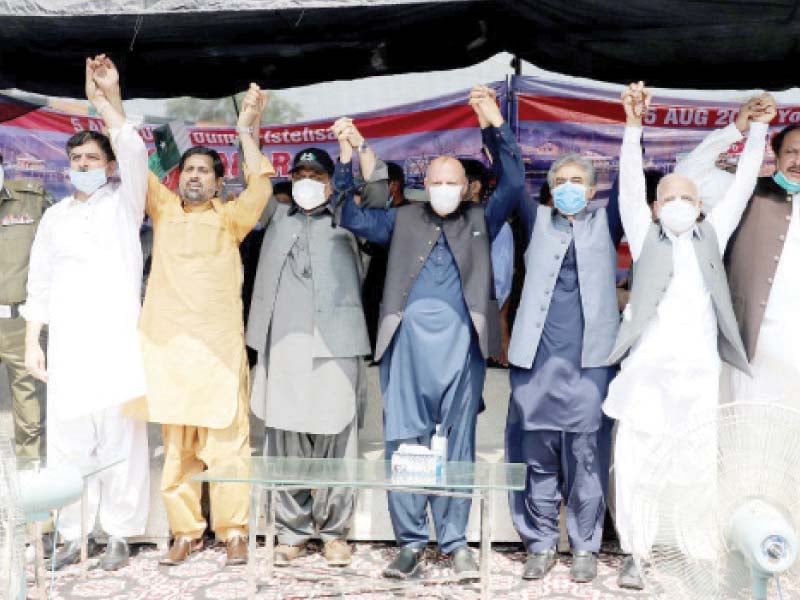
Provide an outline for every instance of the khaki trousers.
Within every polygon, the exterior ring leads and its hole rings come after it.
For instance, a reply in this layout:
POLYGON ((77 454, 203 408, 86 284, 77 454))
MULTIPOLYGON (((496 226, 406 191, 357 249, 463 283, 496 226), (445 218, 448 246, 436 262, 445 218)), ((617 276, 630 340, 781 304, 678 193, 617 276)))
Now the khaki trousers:
MULTIPOLYGON (((194 426, 162 425, 165 459, 161 483, 161 490, 171 530, 175 536, 184 536, 196 539, 200 538, 207 527, 201 511, 201 483, 191 479, 206 468, 212 469, 223 466, 229 469, 234 465, 241 465, 242 470, 246 469, 251 453, 249 438, 249 402, 246 391, 248 386, 244 385, 240 391, 237 411, 232 423, 226 429, 216 429, 194 426)), ((250 490, 249 484, 239 483, 211 483, 209 487, 212 528, 220 539, 246 534, 248 526, 250 490)))
POLYGON ((0 362, 6 365, 11 386, 15 436, 15 448, 17 456, 32 457, 40 457, 42 448, 45 416, 45 385, 28 374, 24 364, 26 321, 21 317, 16 318, 0 318, 0 362))

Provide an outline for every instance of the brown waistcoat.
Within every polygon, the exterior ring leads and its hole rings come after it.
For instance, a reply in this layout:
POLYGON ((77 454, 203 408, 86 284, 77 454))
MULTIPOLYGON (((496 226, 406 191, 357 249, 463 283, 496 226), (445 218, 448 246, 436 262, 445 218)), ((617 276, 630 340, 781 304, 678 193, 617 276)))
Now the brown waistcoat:
POLYGON ((752 362, 758 340, 758 336, 776 271, 782 252, 792 212, 792 196, 774 182, 772 177, 760 177, 758 181, 752 198, 735 233, 729 243, 725 259, 733 307, 747 355, 748 360, 752 362))

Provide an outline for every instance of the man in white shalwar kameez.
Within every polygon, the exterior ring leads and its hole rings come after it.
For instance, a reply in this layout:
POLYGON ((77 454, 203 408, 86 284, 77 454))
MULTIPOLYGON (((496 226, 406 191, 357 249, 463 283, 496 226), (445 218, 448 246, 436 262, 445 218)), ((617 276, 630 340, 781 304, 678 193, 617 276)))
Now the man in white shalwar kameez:
MULTIPOLYGON (((655 208, 656 224, 647 204, 640 143, 643 117, 652 96, 639 82, 624 91, 622 97, 627 119, 620 159, 620 213, 635 265, 630 301, 623 314, 623 321, 610 362, 617 362, 630 350, 610 388, 603 408, 605 413, 619 422, 615 447, 616 523, 623 551, 629 555, 635 550, 634 537, 652 545, 652 532, 633 531, 633 499, 646 461, 688 423, 718 404, 721 359, 747 372, 747 362, 736 324, 721 258, 753 191, 763 157, 767 125, 776 113, 773 100, 764 97, 756 109, 753 102, 742 107, 743 128, 749 128, 748 139, 741 157, 734 182, 702 220, 697 186, 687 177, 677 174, 668 175, 659 183, 655 208)), ((620 569, 619 586, 642 589, 642 582, 630 555, 620 569)), ((713 472, 713 463, 691 471, 702 478, 713 472)), ((707 464, 715 456, 691 457, 691 465, 707 464)), ((676 485, 697 485, 689 475, 676 485)))
MULTIPOLYGON (((137 131, 109 102, 119 93, 117 70, 103 55, 86 61, 86 95, 110 130, 110 138, 93 131, 81 131, 67 142, 71 181, 76 191, 52 207, 43 217, 32 247, 27 300, 21 311, 26 320, 26 366, 34 376, 47 382, 47 452, 49 464, 103 465, 122 459, 120 463, 88 480, 88 527, 91 532, 97 515, 109 538, 106 551, 99 565, 106 570, 115 570, 127 564, 129 555, 127 538, 144 534, 149 504, 149 461, 146 423, 124 415, 122 405, 145 394, 144 375, 137 330, 142 276, 142 256, 139 231, 143 218, 147 183, 147 149, 137 131), (46 360, 38 341, 42 325, 49 324, 49 340, 46 360), (119 168, 120 184, 106 181, 119 168), (117 149, 120 160, 115 160, 112 144, 117 149)), ((56 559, 57 568, 80 560, 80 505, 76 503, 62 510, 57 528, 67 543, 56 559)))

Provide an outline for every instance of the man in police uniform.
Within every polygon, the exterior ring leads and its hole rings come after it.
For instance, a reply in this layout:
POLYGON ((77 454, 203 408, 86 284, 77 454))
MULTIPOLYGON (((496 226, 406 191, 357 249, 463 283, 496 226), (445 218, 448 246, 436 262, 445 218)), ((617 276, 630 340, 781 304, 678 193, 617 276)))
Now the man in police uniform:
POLYGON ((45 414, 44 385, 28 373, 24 365, 25 339, 25 320, 19 315, 19 305, 25 301, 29 259, 31 247, 38 224, 45 209, 51 205, 52 198, 39 181, 27 178, 4 181, 2 167, 2 155, 0 155, 0 362, 6 365, 12 390, 16 448, 17 456, 38 457, 43 446, 41 439, 45 414))

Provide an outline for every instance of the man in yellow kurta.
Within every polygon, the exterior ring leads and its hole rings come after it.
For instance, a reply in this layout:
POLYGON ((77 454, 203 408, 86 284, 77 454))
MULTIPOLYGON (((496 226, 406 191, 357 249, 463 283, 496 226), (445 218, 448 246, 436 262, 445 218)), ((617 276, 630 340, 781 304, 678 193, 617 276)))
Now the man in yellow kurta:
MULTIPOLYGON (((272 193, 270 179, 275 170, 256 145, 260 117, 266 102, 266 94, 252 84, 243 101, 237 126, 246 162, 247 187, 237 199, 223 203, 219 196, 223 181, 223 165, 216 151, 203 147, 191 148, 180 158, 178 195, 166 188, 151 172, 146 207, 155 228, 152 267, 140 322, 146 376, 149 420, 162 424, 165 459, 161 488, 174 541, 170 551, 159 561, 165 565, 181 564, 189 554, 200 549, 206 524, 201 511, 201 484, 191 479, 201 471, 222 464, 245 464, 250 455, 249 432, 249 370, 245 351, 241 296, 242 268, 238 246, 256 223, 272 193)), ((227 543, 227 564, 241 564, 247 560, 246 541, 249 506, 249 485, 239 483, 211 483, 210 492, 212 529, 227 543)))

